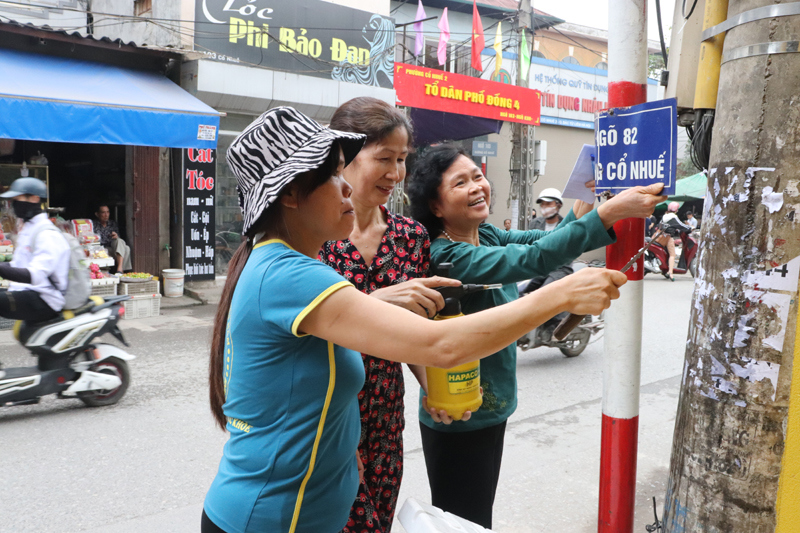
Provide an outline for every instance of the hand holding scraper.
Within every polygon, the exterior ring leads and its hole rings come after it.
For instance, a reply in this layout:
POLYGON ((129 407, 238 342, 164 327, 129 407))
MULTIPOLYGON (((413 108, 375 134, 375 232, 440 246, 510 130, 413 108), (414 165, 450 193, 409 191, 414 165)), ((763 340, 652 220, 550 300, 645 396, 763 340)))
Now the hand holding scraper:
MULTIPOLYGON (((563 340, 576 326, 582 322, 586 315, 579 315, 571 314, 561 321, 554 331, 553 335, 556 340, 563 340)), ((662 234, 664 230, 660 229, 653 235, 650 241, 643 246, 620 271, 621 273, 625 273, 650 247, 662 234)))

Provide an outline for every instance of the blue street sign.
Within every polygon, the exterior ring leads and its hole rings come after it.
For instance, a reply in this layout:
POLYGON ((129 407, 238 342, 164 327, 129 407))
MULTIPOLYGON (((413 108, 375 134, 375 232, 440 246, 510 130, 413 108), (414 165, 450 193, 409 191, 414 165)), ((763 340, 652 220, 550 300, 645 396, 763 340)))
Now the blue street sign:
POLYGON ((611 109, 600 113, 595 123, 595 139, 597 151, 596 171, 596 192, 619 192, 629 188, 657 183, 664 183, 663 195, 675 195, 677 135, 677 101, 673 98, 622 108, 611 109))
POLYGON ((472 146, 472 157, 484 156, 488 156, 493 157, 497 156, 497 142, 473 141, 472 146))

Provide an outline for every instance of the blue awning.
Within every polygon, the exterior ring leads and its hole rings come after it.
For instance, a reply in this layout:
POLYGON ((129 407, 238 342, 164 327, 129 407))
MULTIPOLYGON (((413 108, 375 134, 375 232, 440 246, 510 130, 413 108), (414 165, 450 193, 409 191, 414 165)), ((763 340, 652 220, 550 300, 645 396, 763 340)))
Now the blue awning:
POLYGON ((220 116, 215 110, 189 94, 167 78, 157 73, 123 68, 107 64, 0 49, 0 138, 94 144, 106 144, 184 148, 215 148, 220 116))

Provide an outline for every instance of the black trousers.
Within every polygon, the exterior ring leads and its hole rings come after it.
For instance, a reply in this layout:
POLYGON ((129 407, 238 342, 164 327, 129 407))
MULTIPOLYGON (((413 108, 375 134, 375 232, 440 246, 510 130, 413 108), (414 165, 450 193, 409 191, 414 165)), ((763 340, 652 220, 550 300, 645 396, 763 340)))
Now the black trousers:
POLYGON ((498 483, 503 451, 506 422, 480 430, 455 433, 447 433, 434 430, 420 423, 422 442, 433 505, 489 529, 492 527, 492 509, 498 483))
POLYGON ((57 317, 58 313, 51 308, 41 297, 39 293, 32 290, 14 291, 0 290, 0 316, 11 319, 35 322, 43 322, 57 317))
POLYGON ((227 533, 222 529, 220 528, 206 515, 205 510, 203 510, 201 522, 201 533, 227 533))

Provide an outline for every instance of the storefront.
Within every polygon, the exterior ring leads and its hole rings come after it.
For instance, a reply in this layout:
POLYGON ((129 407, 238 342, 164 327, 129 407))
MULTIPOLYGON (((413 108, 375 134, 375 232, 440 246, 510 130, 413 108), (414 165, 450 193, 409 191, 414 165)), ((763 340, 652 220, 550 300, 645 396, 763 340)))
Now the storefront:
MULTIPOLYGON (((0 190, 6 190, 13 180, 26 173, 47 180, 51 214, 69 220, 94 218, 98 205, 107 204, 131 250, 132 270, 157 275, 171 266, 174 245, 170 239, 170 224, 183 215, 179 193, 171 189, 171 149, 215 149, 220 114, 179 87, 167 75, 177 76, 182 55, 145 49, 118 41, 102 40, 11 23, 0 23, 0 73, 0 176, 0 190)), ((109 262, 96 260, 106 268, 109 262)))
MULTIPOLYGON (((225 113, 220 122, 218 150, 215 155, 216 170, 214 188, 215 230, 215 273, 225 274, 230 257, 241 242, 242 224, 234 176, 226 163, 226 150, 237 135, 260 114, 274 106, 289 105, 325 124, 341 104, 357 96, 371 96, 393 104, 394 22, 386 13, 373 13, 320 0, 296 0, 292 2, 270 3, 259 0, 247 3, 196 2, 195 25, 204 31, 195 33, 193 58, 182 65, 181 86, 211 107, 225 113)), ((185 186, 176 182, 175 187, 185 186)))

